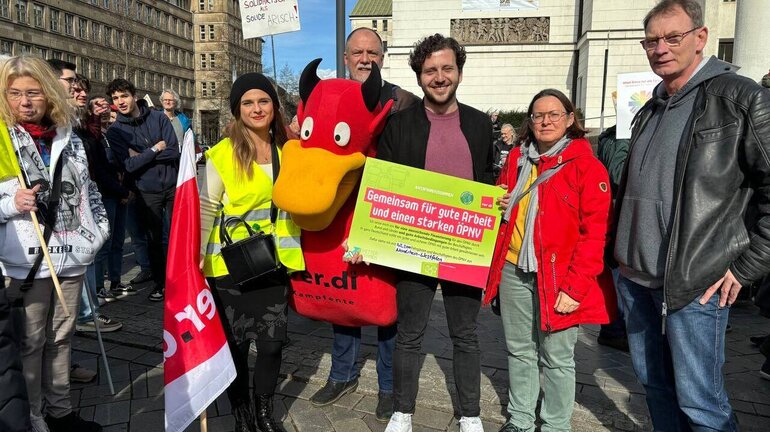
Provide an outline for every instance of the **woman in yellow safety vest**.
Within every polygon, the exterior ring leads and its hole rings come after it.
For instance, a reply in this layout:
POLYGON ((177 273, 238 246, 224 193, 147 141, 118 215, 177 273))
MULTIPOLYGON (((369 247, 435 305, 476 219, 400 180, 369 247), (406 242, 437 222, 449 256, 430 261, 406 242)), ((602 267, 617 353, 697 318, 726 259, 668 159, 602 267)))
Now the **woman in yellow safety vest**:
MULTIPOLYGON (((287 335, 287 317, 288 273, 305 269, 299 241, 300 230, 283 211, 278 211, 272 223, 271 218, 274 161, 279 161, 280 149, 287 139, 278 97, 269 80, 260 73, 247 73, 234 82, 230 95, 230 109, 235 118, 228 136, 206 152, 206 173, 200 187, 202 243, 201 247, 204 269, 221 316, 226 317, 225 329, 238 375, 227 391, 236 423, 235 432, 285 431, 272 417, 272 400, 281 364, 282 347, 287 335), (283 266, 282 270, 240 285, 233 284, 220 252, 219 224, 233 216, 240 217, 256 230, 274 234, 278 256, 283 266), (252 405, 249 395, 248 353, 252 341, 256 341, 257 354, 253 378, 254 393, 252 405)), ((227 229, 235 242, 248 236, 246 228, 241 224, 227 229)))

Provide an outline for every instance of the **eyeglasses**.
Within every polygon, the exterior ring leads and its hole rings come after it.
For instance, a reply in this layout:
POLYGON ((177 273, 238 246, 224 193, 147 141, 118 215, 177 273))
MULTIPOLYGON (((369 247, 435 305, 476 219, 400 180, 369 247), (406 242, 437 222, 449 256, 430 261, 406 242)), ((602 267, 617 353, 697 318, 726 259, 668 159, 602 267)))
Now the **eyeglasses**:
POLYGON ((701 27, 696 27, 683 33, 673 34, 661 37, 653 38, 647 38, 640 41, 640 43, 646 51, 650 51, 656 49, 661 39, 665 42, 666 45, 670 47, 678 47, 686 36, 701 27))
POLYGON ((540 123, 546 118, 553 123, 559 121, 563 116, 567 114, 566 112, 562 111, 551 111, 549 112, 543 112, 530 114, 529 119, 534 123, 540 123))
POLYGON ((161 102, 174 102, 177 100, 173 99, 161 99, 161 102))
POLYGON ((45 95, 42 91, 34 90, 25 91, 11 90, 7 90, 6 93, 8 100, 15 101, 21 100, 22 97, 26 97, 29 101, 39 101, 45 99, 45 95))
POLYGON ((60 77, 59 79, 64 81, 70 84, 71 84, 76 81, 76 77, 70 77, 64 78, 66 77, 60 77))

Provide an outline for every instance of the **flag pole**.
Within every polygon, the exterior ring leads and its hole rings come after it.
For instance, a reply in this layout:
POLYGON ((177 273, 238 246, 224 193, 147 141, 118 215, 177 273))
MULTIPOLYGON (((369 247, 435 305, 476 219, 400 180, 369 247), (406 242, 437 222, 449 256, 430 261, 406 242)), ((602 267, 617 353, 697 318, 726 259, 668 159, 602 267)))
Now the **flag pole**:
POLYGON ((86 283, 85 291, 91 310, 92 319, 96 330, 97 338, 106 372, 109 388, 112 395, 115 396, 115 391, 110 369, 106 353, 103 342, 100 328, 100 324, 97 318, 98 314, 96 309, 91 291, 86 283))
POLYGON ((200 416, 200 428, 201 432, 208 432, 207 425, 207 412, 205 409, 200 416))
MULTIPOLYGON (((32 210, 30 214, 32 218, 34 228, 41 246, 42 251, 50 272, 57 296, 60 302, 66 318, 70 318, 70 313, 64 299, 61 286, 55 271, 55 269, 49 253, 47 244, 45 240, 38 221, 37 214, 32 210)), ((25 179, 20 171, 17 175, 20 185, 20 189, 27 189, 25 179)))

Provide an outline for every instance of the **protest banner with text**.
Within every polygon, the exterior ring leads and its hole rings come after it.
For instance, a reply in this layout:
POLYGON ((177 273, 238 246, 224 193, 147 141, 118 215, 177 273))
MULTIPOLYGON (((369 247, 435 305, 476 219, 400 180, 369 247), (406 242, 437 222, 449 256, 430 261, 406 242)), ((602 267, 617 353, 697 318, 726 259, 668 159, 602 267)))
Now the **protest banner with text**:
POLYGON ((295 31, 300 30, 300 22, 298 4, 297 0, 240 0, 239 2, 242 24, 243 39, 246 39, 295 31))
POLYGON ((366 163, 348 242, 349 248, 359 250, 365 261, 481 288, 485 286, 501 215, 494 200, 505 192, 498 187, 369 158, 366 163))

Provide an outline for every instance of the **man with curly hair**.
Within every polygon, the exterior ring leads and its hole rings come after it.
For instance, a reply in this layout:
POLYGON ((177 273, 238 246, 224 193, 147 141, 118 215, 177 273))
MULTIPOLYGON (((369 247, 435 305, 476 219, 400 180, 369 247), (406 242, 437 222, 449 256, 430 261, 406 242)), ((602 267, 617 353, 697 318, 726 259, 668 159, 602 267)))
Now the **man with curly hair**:
MULTIPOLYGON (((455 39, 436 34, 418 41, 410 55, 410 65, 424 94, 421 102, 392 115, 380 138, 377 157, 392 162, 475 181, 492 182, 492 127, 488 114, 457 102, 456 91, 462 80, 462 71, 467 56, 464 49, 455 39)), ((476 327, 482 292, 478 288, 407 272, 400 272, 397 287, 398 325, 393 363, 395 410, 385 432, 410 432, 418 387, 421 344, 436 291, 440 281, 449 331, 453 344, 454 380, 459 401, 460 432, 473 432, 484 431, 479 417, 480 383, 480 355, 476 327)))

